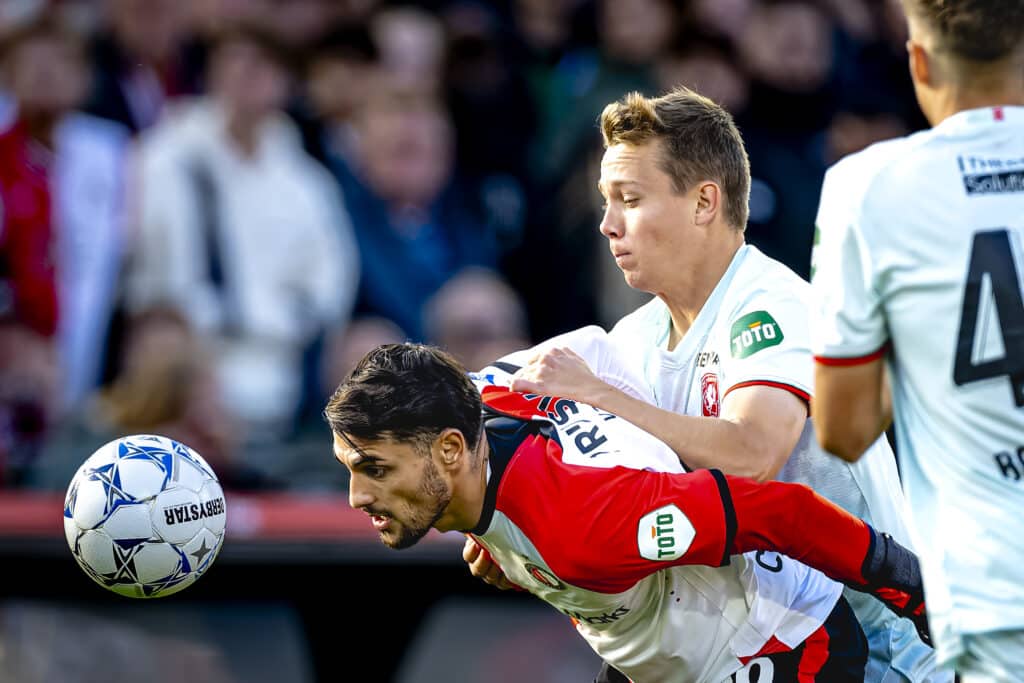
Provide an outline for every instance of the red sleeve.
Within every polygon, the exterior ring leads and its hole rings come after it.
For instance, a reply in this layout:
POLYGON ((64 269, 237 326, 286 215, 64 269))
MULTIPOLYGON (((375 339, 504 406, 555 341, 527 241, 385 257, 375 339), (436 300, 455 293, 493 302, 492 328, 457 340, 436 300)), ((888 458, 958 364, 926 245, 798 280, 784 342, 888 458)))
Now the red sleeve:
POLYGON ((527 535, 554 573, 566 582, 588 590, 605 593, 621 593, 649 574, 673 565, 695 564, 720 566, 727 558, 726 548, 732 546, 727 486, 709 470, 680 475, 617 467, 609 469, 563 464, 558 442, 536 435, 523 443, 506 470, 497 493, 496 507, 527 535))
POLYGON ((726 476, 715 470, 700 470, 685 474, 656 472, 618 467, 607 469, 563 464, 558 442, 536 435, 523 443, 506 470, 497 493, 496 507, 527 535, 557 577, 580 588, 605 593, 622 592, 650 574, 672 565, 727 565, 729 556, 755 550, 774 550, 819 569, 832 578, 855 585, 863 585, 862 565, 870 547, 871 531, 865 523, 801 485, 776 482, 759 483, 743 478, 726 476))
POLYGON ((730 555, 756 550, 771 550, 784 554, 819 570, 835 580, 855 586, 864 585, 863 566, 871 545, 872 532, 866 523, 820 496, 807 486, 773 481, 762 483, 740 477, 718 474, 727 484, 737 531, 733 538, 730 555))

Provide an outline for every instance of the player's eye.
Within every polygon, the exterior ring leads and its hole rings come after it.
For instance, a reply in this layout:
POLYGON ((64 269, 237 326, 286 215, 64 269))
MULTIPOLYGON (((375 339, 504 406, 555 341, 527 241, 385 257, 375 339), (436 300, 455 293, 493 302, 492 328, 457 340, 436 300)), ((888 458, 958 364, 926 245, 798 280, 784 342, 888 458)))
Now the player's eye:
POLYGON ((381 466, 372 465, 364 468, 363 471, 368 477, 375 479, 379 479, 383 478, 386 472, 385 468, 381 466))
POLYGON ((639 201, 639 197, 623 197, 623 204, 627 207, 631 208, 636 206, 639 201))

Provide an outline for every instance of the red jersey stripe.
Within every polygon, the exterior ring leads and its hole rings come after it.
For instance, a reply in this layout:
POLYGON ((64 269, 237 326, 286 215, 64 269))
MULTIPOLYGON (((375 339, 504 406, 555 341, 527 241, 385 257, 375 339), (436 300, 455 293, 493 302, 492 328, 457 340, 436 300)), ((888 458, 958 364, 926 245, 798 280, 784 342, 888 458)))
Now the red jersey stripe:
POLYGON ((829 636, 825 627, 821 626, 804 641, 804 647, 798 667, 797 679, 799 683, 813 683, 817 680, 817 676, 826 663, 829 657, 829 636))
POLYGON ((809 403, 811 398, 809 393, 795 386, 781 382, 766 380, 751 380, 732 385, 724 394, 722 399, 735 389, 752 386, 767 386, 786 390, 795 395, 806 403, 809 403))
POLYGON ((773 654, 790 651, 792 648, 779 640, 773 635, 758 652, 750 656, 744 657, 739 657, 739 659, 744 666, 756 658, 773 654))
POLYGON ((814 356, 814 360, 818 363, 828 366, 848 366, 859 365, 874 361, 884 356, 889 347, 887 343, 875 351, 867 355, 854 357, 838 357, 814 356))

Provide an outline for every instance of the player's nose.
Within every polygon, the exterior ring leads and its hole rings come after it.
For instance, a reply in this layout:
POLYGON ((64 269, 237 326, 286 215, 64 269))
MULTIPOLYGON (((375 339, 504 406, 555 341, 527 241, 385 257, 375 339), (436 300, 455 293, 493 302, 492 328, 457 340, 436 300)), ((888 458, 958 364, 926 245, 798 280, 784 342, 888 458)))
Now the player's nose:
POLYGON ((368 507, 375 501, 375 497, 362 482, 360 482, 358 477, 353 477, 349 486, 349 498, 350 506, 355 509, 362 509, 368 507))
POLYGON ((599 227, 600 233, 609 239, 622 237, 624 231, 621 213, 609 205, 605 210, 599 227))

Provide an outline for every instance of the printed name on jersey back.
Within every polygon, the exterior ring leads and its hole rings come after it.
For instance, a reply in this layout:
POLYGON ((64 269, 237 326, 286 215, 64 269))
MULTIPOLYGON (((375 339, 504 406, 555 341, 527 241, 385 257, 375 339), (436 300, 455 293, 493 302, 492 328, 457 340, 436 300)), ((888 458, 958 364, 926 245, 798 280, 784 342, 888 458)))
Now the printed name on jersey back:
POLYGON ((590 460, 605 455, 622 453, 618 448, 607 448, 608 438, 602 431, 602 424, 618 419, 615 415, 597 409, 591 406, 563 398, 536 394, 518 393, 499 386, 486 386, 481 392, 486 404, 502 412, 525 419, 540 418, 549 420, 556 426, 564 460, 571 462, 575 460, 574 455, 584 456, 590 460))
POLYGON ((1024 192, 1024 159, 1016 157, 1008 158, 995 158, 969 154, 957 156, 957 161, 966 193, 970 195, 985 195, 990 194, 1024 192))

